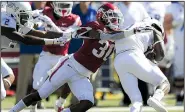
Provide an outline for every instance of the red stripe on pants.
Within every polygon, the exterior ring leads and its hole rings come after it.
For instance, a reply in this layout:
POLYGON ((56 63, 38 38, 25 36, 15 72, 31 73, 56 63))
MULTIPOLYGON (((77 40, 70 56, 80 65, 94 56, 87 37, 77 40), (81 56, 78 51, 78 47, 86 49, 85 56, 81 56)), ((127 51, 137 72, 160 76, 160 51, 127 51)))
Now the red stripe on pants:
POLYGON ((64 60, 58 67, 51 75, 49 79, 50 82, 52 77, 60 67, 70 58, 68 58, 64 60))

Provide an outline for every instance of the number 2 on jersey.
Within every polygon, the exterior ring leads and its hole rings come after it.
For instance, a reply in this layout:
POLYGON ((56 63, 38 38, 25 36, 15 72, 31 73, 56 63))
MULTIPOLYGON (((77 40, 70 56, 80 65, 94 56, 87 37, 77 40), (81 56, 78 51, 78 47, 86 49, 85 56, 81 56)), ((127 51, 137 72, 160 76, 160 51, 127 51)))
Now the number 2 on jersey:
POLYGON ((9 19, 6 18, 5 23, 5 25, 9 25, 9 19))
POLYGON ((107 59, 111 54, 114 48, 114 44, 111 44, 109 47, 109 42, 108 41, 100 40, 99 43, 104 46, 101 47, 100 46, 98 50, 94 48, 92 51, 93 55, 99 58, 103 58, 104 61, 108 60, 107 59))

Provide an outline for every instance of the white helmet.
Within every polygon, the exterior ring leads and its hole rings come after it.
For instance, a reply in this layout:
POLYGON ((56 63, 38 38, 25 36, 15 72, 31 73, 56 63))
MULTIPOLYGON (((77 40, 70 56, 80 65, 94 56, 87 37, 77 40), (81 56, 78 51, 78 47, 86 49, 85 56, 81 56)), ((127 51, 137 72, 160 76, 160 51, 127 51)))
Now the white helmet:
POLYGON ((18 25, 24 25, 24 23, 26 23, 28 19, 31 19, 29 18, 33 16, 29 15, 31 14, 32 10, 31 6, 29 2, 8 2, 6 6, 6 12, 9 14, 11 14, 11 16, 14 16, 16 20, 18 25))
POLYGON ((7 2, 1 2, 1 9, 4 8, 2 9, 6 9, 7 2))
POLYGON ((164 28, 162 24, 162 23, 157 20, 152 18, 150 22, 151 26, 155 28, 157 30, 161 32, 164 37, 165 32, 164 34, 164 28))
POLYGON ((62 16, 66 16, 70 15, 72 10, 73 4, 73 2, 52 2, 52 6, 54 10, 54 12, 58 15, 62 17, 62 16))

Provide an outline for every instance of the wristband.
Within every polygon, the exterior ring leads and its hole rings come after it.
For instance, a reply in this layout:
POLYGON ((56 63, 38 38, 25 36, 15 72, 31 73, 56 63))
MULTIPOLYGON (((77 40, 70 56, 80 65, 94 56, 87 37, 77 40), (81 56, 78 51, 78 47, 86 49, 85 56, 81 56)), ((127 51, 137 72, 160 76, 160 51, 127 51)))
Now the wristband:
POLYGON ((2 79, 7 82, 9 86, 11 86, 11 82, 7 79, 2 79))
POLYGON ((125 30, 124 32, 124 36, 127 37, 131 36, 132 35, 136 34, 136 33, 135 29, 130 29, 132 30, 125 30))
POLYGON ((54 43, 54 39, 44 39, 45 45, 53 45, 54 43))

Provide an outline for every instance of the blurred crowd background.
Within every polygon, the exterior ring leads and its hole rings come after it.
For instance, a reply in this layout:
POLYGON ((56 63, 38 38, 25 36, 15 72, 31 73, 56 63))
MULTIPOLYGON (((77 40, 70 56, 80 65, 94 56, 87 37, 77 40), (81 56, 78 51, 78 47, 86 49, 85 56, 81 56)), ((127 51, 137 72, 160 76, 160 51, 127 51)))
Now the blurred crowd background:
MULTIPOLYGON (((119 7, 124 16, 124 22, 122 27, 125 28, 137 21, 141 21, 149 16, 158 20, 163 23, 166 35, 165 36, 165 58, 158 64, 161 69, 168 78, 171 84, 171 89, 170 94, 174 94, 175 102, 176 105, 182 105, 184 97, 184 43, 184 4, 181 2, 112 2, 119 7)), ((32 75, 35 64, 38 60, 39 54, 42 50, 42 46, 28 46, 23 44, 19 44, 16 48, 3 50, 1 54, 3 58, 13 70, 16 77, 16 79, 11 89, 7 91, 7 96, 16 96, 16 101, 18 101, 26 95, 32 88, 32 75)), ((127 106, 130 104, 130 100, 121 87, 118 76, 117 75, 112 64, 114 56, 114 54, 99 70, 91 79, 94 86, 95 94, 97 99, 104 100, 106 94, 112 94, 123 93, 123 96, 119 106, 127 106)), ((96 20, 96 11, 100 5, 105 2, 74 2, 72 13, 79 15, 81 19, 83 25, 91 21, 96 20)), ((151 86, 142 81, 139 81, 139 87, 142 93, 143 98, 145 106, 148 98, 153 91, 151 88, 151 86)), ((69 54, 76 52, 82 44, 84 40, 78 39, 72 39, 69 50, 69 54)), ((46 6, 50 6, 49 2, 30 2, 33 10, 42 9, 46 6)), ((7 45, 8 43, 2 41, 1 45, 7 45)), ((76 98, 72 98, 71 102, 74 102, 76 98)))

